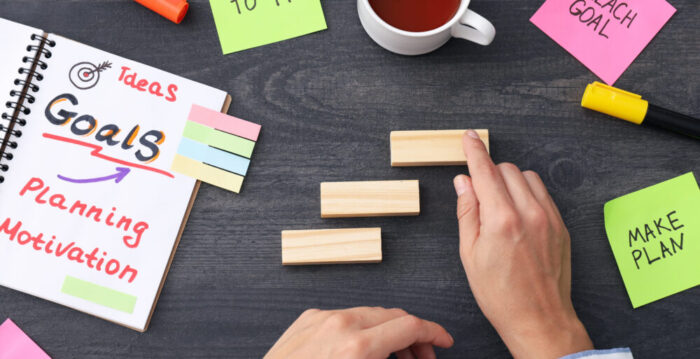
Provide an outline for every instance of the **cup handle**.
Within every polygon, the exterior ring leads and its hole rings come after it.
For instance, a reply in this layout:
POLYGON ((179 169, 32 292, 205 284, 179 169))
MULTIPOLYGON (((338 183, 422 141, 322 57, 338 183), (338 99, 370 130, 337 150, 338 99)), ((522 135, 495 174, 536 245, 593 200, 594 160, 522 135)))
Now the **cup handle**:
POLYGON ((451 29, 452 36, 465 39, 485 46, 490 44, 493 40, 495 36, 495 29, 491 22, 475 12, 469 9, 468 8, 460 20, 451 29))

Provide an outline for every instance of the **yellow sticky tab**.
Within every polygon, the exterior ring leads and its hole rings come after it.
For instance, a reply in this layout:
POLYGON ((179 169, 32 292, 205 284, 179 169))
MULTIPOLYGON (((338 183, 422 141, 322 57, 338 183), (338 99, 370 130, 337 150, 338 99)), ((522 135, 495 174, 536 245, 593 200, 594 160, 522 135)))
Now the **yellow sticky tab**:
POLYGON ((643 121, 646 115, 648 107, 648 101, 642 99, 639 95, 597 82, 587 85, 586 89, 582 98, 581 106, 593 110, 640 125, 643 121))
POLYGON ((215 167, 210 166, 195 160, 176 154, 171 167, 172 170, 188 176, 193 177, 202 181, 234 192, 239 194, 243 181, 244 177, 215 167))

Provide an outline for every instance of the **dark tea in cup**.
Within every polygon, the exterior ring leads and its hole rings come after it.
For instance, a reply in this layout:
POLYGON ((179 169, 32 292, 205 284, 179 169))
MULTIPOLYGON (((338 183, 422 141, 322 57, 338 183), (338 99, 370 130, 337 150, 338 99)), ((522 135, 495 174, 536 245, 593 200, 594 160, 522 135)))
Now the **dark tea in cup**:
POLYGON ((369 4, 377 15, 384 21, 390 25, 401 30, 412 32, 423 32, 435 29, 445 24, 455 16, 461 4, 461 0, 369 0, 369 4))

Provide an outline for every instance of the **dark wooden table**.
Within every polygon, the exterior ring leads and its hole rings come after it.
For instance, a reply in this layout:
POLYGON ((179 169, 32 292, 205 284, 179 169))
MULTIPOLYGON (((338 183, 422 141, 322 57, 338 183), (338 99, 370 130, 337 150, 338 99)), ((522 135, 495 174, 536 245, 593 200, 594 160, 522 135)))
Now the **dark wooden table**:
MULTIPOLYGON (((389 164, 389 131, 403 129, 490 128, 493 158, 539 172, 561 210, 572 235, 573 301, 598 348, 631 346, 636 358, 687 358, 700 356, 700 286, 633 311, 604 232, 603 203, 615 197, 690 171, 700 175, 700 142, 674 134, 636 126, 582 109, 579 104, 584 87, 596 77, 527 20, 544 0, 474 1, 472 8, 491 20, 499 32, 492 46, 484 47, 454 39, 433 54, 413 58, 394 55, 375 45, 360 26, 354 1, 324 0, 323 5, 330 30, 230 55, 222 56, 208 0, 193 0, 183 24, 175 25, 128 0, 0 0, 0 15, 226 90, 234 97, 230 113, 264 126, 242 194, 237 195, 203 183, 148 332, 142 334, 31 296, 0 287, 0 319, 11 317, 54 358, 216 358, 260 358, 305 307, 335 308, 365 305, 401 308, 443 324, 457 339, 453 349, 439 351, 440 358, 504 358, 510 355, 475 303, 459 260, 455 200, 451 179, 465 168, 391 168, 389 164), (319 214, 319 183, 328 180, 420 179, 422 210, 420 217, 322 220, 319 214), (382 226, 384 259, 381 264, 292 267, 281 267, 280 238, 281 229, 353 227, 382 226)), ((695 0, 671 0, 678 11, 615 85, 638 92, 659 104, 696 116, 700 115, 700 4, 695 0)))

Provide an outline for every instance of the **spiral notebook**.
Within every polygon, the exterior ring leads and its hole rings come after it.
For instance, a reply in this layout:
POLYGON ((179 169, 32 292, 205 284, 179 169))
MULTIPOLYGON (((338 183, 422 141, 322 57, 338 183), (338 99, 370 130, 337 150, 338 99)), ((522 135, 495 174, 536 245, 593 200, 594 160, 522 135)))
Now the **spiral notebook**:
POLYGON ((0 127, 0 285, 52 301, 140 331, 147 328, 199 185, 197 181, 170 170, 190 109, 194 104, 225 113, 231 98, 224 92, 56 35, 0 18, 0 97, 4 97, 0 127))

